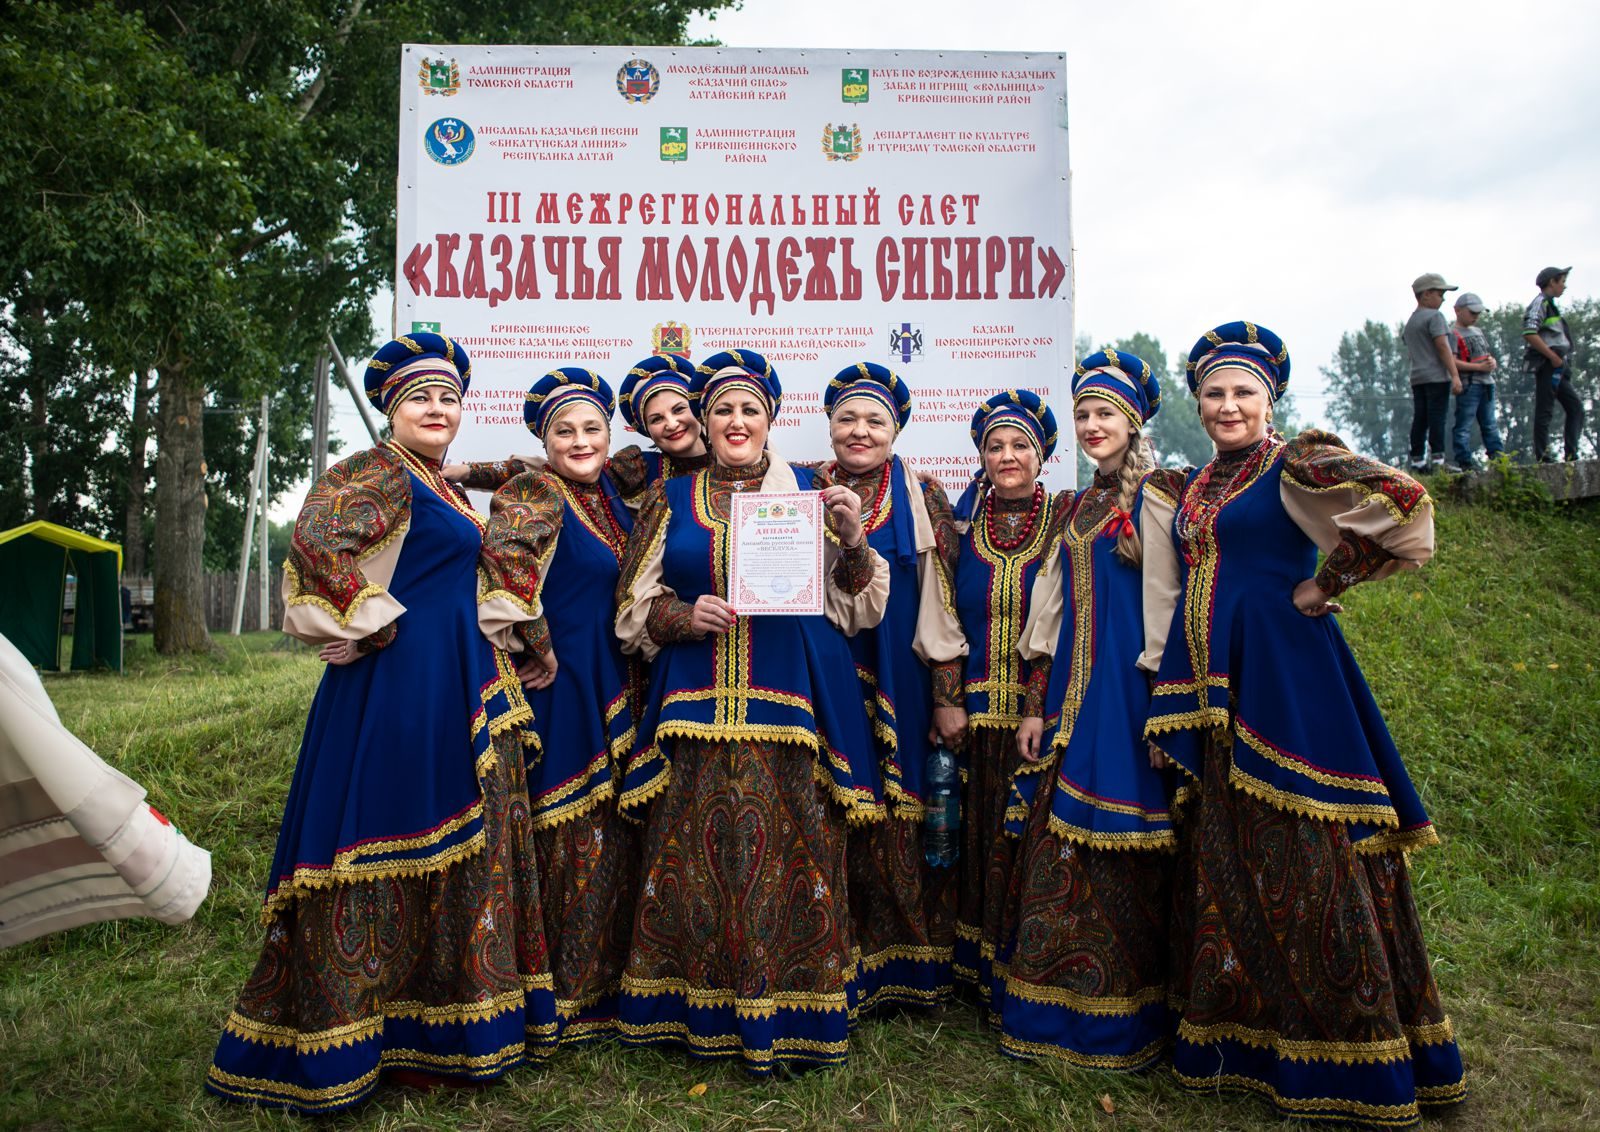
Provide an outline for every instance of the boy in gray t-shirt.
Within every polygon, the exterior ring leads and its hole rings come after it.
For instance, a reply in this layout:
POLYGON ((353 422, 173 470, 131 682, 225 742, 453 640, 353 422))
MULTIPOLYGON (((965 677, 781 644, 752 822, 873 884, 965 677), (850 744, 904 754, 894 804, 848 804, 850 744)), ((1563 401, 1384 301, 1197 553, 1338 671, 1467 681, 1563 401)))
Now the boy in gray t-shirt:
POLYGON ((1441 309, 1446 292, 1458 289, 1437 273, 1426 273, 1412 282, 1417 306, 1404 328, 1402 337, 1407 349, 1413 398, 1413 417, 1410 432, 1410 464, 1413 469, 1426 471, 1425 442, 1436 464, 1444 461, 1445 424, 1450 392, 1460 393, 1462 384, 1448 340, 1448 325, 1441 309))
POLYGON ((1494 376, 1498 363, 1478 322, 1485 308, 1481 299, 1474 293, 1461 293, 1455 304, 1456 320, 1448 336, 1457 367, 1465 384, 1457 396, 1452 442, 1455 465, 1462 470, 1474 469, 1471 430, 1475 420, 1479 428, 1487 455, 1491 461, 1503 452, 1503 444, 1496 422, 1494 376))

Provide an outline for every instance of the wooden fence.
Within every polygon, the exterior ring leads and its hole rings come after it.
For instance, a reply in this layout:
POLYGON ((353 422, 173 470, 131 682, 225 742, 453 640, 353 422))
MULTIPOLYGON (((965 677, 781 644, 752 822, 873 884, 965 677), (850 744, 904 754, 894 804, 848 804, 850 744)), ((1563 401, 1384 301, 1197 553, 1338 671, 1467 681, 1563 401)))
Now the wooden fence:
MULTIPOLYGON (((204 604, 207 626, 214 633, 226 633, 231 630, 238 575, 234 572, 209 572, 204 575, 204 604)), ((122 583, 130 591, 136 625, 140 623, 140 611, 145 609, 144 623, 148 624, 148 610, 153 606, 154 580, 148 576, 123 575, 122 583)), ((253 570, 248 577, 242 627, 245 632, 259 628, 259 577, 253 570)), ((278 629, 282 626, 285 608, 281 592, 281 574, 274 570, 269 580, 269 628, 278 629)))

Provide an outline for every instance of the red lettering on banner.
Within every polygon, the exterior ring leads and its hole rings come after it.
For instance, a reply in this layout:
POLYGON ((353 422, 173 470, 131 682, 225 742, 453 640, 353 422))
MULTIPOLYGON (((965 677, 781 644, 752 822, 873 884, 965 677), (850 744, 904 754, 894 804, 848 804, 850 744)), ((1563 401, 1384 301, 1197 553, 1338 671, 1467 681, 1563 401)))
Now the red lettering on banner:
MULTIPOLYGON (((854 261, 854 236, 761 236, 748 248, 742 238, 696 237, 684 233, 674 245, 668 236, 641 237, 632 295, 639 302, 748 301, 752 313, 775 314, 777 302, 857 302, 863 297, 862 273, 854 261)), ((520 249, 507 234, 438 232, 431 243, 415 245, 402 264, 402 274, 413 294, 487 302, 491 309, 513 297, 520 300, 540 299, 539 271, 554 277, 554 300, 620 300, 624 236, 520 235, 520 249), (465 241, 465 255, 459 266, 455 258, 465 241)), ((1059 252, 1031 235, 968 237, 906 235, 879 239, 874 250, 874 275, 882 301, 995 301, 1003 278, 1008 300, 1055 298, 1069 271, 1059 252)), ((781 195, 770 196, 774 208, 784 204, 781 195)))

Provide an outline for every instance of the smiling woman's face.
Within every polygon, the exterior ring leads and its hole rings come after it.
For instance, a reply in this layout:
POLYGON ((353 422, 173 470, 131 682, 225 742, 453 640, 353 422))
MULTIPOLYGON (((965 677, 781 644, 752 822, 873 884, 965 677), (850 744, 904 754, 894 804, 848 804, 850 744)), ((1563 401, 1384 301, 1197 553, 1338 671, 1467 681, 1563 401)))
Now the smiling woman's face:
POLYGON ((564 409, 545 432, 545 444, 550 466, 556 473, 571 481, 582 483, 596 483, 604 467, 609 447, 609 422, 593 403, 583 402, 564 409))
POLYGON ((394 440, 412 452, 434 459, 441 459, 458 431, 461 417, 461 397, 453 388, 435 385, 424 387, 413 392, 396 406, 390 418, 394 440))
POLYGON ((712 457, 725 466, 736 467, 758 463, 765 446, 770 425, 765 403, 753 393, 736 387, 724 393, 715 400, 707 414, 707 425, 712 457))
POLYGON ((1238 369, 1223 369, 1206 378, 1199 390, 1199 408, 1202 425, 1220 452, 1237 450, 1254 444, 1265 437, 1270 411, 1266 390, 1260 380, 1238 369))
POLYGON ((672 389, 663 389, 651 396, 646 404, 643 422, 648 436, 661 452, 674 457, 697 455, 702 448, 702 429, 693 412, 688 398, 672 389))
POLYGON ((860 475, 875 470, 890 459, 896 431, 887 410, 881 402, 870 396, 857 396, 838 402, 830 419, 830 439, 839 467, 851 475, 860 475))

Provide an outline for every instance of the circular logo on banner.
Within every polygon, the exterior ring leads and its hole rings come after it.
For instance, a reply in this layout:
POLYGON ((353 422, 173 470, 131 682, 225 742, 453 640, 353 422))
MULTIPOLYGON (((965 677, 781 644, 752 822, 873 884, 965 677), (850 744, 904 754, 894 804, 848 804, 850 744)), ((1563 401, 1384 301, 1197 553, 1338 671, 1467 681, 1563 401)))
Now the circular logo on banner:
POLYGON ((639 104, 646 103, 658 93, 660 85, 660 73, 648 60, 637 58, 628 61, 617 71, 616 82, 617 90, 627 102, 639 104))
POLYGON ((464 163, 475 150, 475 139, 472 129, 463 121, 457 118, 441 118, 427 128, 424 139, 425 148, 432 159, 443 165, 452 166, 464 163))

